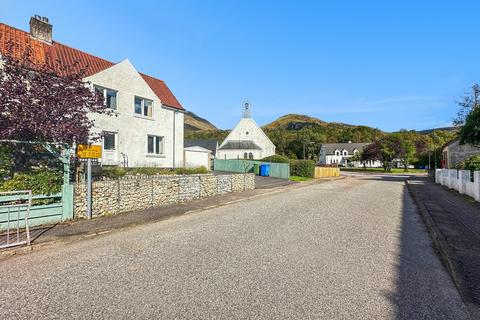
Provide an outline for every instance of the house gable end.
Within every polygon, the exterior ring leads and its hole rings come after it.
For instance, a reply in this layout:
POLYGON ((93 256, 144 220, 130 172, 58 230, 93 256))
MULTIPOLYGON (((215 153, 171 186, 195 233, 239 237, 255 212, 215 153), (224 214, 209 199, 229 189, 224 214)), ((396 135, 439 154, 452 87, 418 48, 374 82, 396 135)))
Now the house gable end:
POLYGON ((100 85, 115 90, 119 90, 121 96, 123 92, 126 93, 153 100, 157 100, 157 103, 161 102, 159 98, 152 89, 141 76, 128 59, 126 59, 119 63, 88 77, 84 79, 94 84, 100 85))

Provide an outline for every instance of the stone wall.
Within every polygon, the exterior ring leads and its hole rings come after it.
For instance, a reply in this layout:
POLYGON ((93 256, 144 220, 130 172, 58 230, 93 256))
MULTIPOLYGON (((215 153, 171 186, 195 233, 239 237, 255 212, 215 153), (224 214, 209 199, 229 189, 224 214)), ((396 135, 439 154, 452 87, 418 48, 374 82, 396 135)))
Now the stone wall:
MULTIPOLYGON (((92 182, 92 216, 114 215, 123 212, 158 207, 231 192, 236 192, 255 188, 255 174, 248 173, 246 174, 234 174, 214 175, 210 174, 188 175, 164 175, 100 181, 92 182)), ((77 218, 86 216, 86 187, 84 183, 75 184, 74 205, 74 216, 77 218)))

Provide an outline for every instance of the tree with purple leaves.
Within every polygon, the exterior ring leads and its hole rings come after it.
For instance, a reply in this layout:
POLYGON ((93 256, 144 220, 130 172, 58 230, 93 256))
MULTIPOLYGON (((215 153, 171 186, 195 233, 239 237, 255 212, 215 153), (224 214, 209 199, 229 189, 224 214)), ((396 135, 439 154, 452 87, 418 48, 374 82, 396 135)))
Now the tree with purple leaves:
POLYGON ((92 138, 90 130, 95 123, 88 117, 88 113, 109 113, 101 95, 95 93, 88 84, 84 82, 85 68, 75 63, 71 65, 64 65, 57 61, 45 60, 42 64, 34 59, 32 48, 27 47, 19 60, 13 56, 14 45, 9 43, 7 52, 0 57, 0 140, 9 140, 33 141, 64 144, 87 143, 92 138))
POLYGON ((381 161, 385 171, 391 171, 394 160, 399 159, 403 166, 405 171, 407 171, 410 164, 416 159, 418 155, 427 151, 424 142, 415 140, 411 137, 409 137, 410 133, 406 131, 402 131, 402 132, 391 134, 380 139, 365 147, 361 154, 360 159, 363 163, 370 161, 381 161))
POLYGON ((80 143, 87 143, 97 138, 90 132, 95 123, 88 117, 88 113, 96 113, 109 114, 110 110, 106 106, 103 96, 95 92, 89 84, 83 81, 86 66, 80 66, 77 62, 66 66, 59 61, 46 59, 42 61, 34 56, 32 48, 28 47, 19 55, 14 55, 14 50, 18 50, 13 43, 8 43, 6 52, 0 55, 0 138, 2 142, 0 150, 5 157, 11 160, 0 162, 3 172, 8 172, 7 176, 12 177, 15 172, 29 172, 33 168, 48 168, 52 166, 45 162, 43 143, 65 147, 80 143))

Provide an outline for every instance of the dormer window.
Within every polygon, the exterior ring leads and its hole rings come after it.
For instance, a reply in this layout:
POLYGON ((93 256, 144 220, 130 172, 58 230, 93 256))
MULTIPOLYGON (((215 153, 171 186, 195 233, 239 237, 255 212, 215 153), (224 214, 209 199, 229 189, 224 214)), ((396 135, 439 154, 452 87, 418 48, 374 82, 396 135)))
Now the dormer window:
POLYGON ((343 156, 347 156, 348 155, 348 151, 347 150, 343 150, 342 154, 343 152, 343 156))
POLYGON ((338 150, 335 151, 335 156, 340 156, 340 151, 338 150))
POLYGON ((153 101, 151 100, 135 96, 134 107, 134 113, 145 117, 153 117, 153 101))

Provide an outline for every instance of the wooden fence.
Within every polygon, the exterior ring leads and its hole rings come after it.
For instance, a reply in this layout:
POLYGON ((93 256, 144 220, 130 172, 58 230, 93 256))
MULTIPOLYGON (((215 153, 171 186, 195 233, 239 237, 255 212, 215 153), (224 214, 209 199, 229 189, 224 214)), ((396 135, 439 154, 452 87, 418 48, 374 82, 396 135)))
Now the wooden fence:
POLYGON ((315 179, 327 177, 336 177, 340 176, 340 170, 339 168, 331 167, 315 167, 314 177, 315 179))

